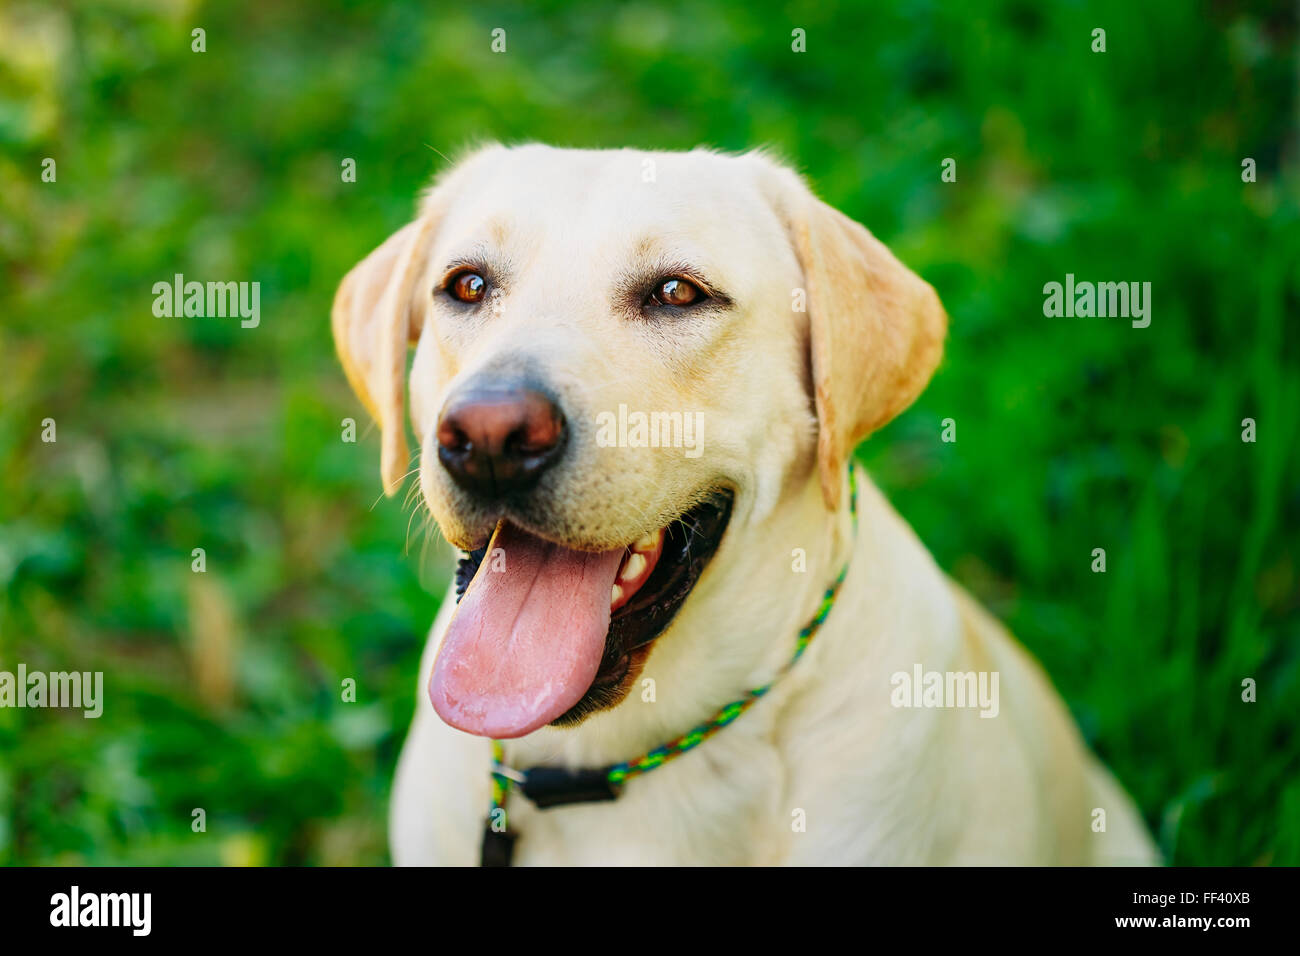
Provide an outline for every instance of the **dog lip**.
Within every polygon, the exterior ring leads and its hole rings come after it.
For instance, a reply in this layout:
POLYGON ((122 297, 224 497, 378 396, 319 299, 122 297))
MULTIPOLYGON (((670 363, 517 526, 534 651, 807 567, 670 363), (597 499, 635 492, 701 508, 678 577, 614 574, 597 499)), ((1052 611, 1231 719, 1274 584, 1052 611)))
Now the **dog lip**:
POLYGON ((474 551, 485 547, 500 523, 504 521, 534 537, 569 550, 590 553, 601 553, 617 547, 634 548, 635 542, 623 542, 617 539, 590 539, 576 540, 558 533, 544 524, 508 506, 489 513, 486 529, 473 535, 473 540, 482 542, 469 549, 453 541, 460 551, 474 551))
POLYGON ((585 541, 575 541, 556 534, 506 508, 490 513, 483 519, 475 519, 472 527, 460 541, 447 537, 448 542, 460 552, 472 553, 484 550, 501 522, 505 521, 534 537, 570 550, 592 553, 601 553, 619 545, 585 541))

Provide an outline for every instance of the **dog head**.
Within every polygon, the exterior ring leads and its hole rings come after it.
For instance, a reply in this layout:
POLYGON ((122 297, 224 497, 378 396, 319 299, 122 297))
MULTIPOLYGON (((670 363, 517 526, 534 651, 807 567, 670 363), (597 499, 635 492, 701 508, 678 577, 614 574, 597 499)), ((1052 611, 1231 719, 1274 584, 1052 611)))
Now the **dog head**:
POLYGON ((398 488, 409 460, 403 422, 409 345, 416 346, 409 382, 411 419, 421 447, 419 487, 444 536, 469 554, 462 573, 465 594, 439 651, 431 688, 435 708, 448 722, 471 732, 515 737, 548 723, 571 723, 622 698, 639 662, 682 605, 732 522, 762 523, 794 487, 818 476, 827 508, 841 509, 844 466, 856 443, 904 409, 923 389, 940 359, 946 320, 935 293, 862 227, 815 198, 796 174, 760 154, 582 151, 528 146, 481 149, 451 169, 422 200, 418 216, 357 265, 342 282, 332 311, 335 341, 349 380, 382 429, 381 474, 389 494, 398 488))

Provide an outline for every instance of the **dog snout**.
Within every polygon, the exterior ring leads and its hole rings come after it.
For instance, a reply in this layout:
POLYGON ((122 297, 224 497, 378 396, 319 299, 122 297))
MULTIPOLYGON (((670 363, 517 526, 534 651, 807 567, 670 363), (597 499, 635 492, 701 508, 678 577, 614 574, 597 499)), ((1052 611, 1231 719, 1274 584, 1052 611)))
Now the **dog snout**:
POLYGON ((439 418, 436 433, 439 461, 458 485, 482 497, 490 499, 530 489, 557 460, 567 437, 565 418, 556 401, 536 387, 512 384, 469 387, 449 399, 439 418))

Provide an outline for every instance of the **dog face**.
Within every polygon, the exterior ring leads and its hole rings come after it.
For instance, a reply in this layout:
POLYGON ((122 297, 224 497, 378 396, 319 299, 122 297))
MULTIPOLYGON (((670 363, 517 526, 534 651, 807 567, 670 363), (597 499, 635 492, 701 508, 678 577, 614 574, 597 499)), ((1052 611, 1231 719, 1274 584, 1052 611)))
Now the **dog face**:
POLYGON ((347 275, 336 298, 332 325, 348 379, 382 425, 384 487, 394 492, 407 466, 403 411, 408 345, 416 344, 410 383, 411 418, 421 446, 419 481, 425 502, 446 538, 469 554, 460 572, 464 595, 439 652, 431 690, 435 707, 449 723, 475 733, 515 737, 548 723, 571 723, 621 699, 646 653, 688 596, 724 535, 760 524, 792 489, 818 472, 828 508, 838 508, 844 461, 857 441, 901 411, 923 388, 939 359, 946 320, 933 291, 859 226, 815 199, 794 174, 760 155, 565 150, 530 146, 482 149, 452 169, 424 199, 418 216, 347 275))
POLYGON ((490 497, 466 491, 427 449, 436 448, 435 423, 450 397, 483 385, 525 381, 553 398, 566 419, 567 446, 530 494, 514 502, 514 517, 534 532, 594 551, 623 546, 659 529, 719 488, 757 488, 807 457, 815 432, 788 303, 801 273, 780 221, 752 178, 727 184, 736 161, 703 153, 647 156, 631 152, 577 152, 531 147, 487 152, 472 159, 457 179, 428 257, 431 271, 420 284, 424 314, 411 383, 413 417, 425 448, 420 487, 447 538, 465 549, 482 544, 501 516, 490 497), (660 412, 674 434, 618 438, 619 406, 626 414, 660 412), (449 284, 468 270, 486 283, 478 303, 458 302, 449 284), (760 478, 765 445, 782 448, 765 472, 760 478), (613 415, 616 434, 598 434, 613 415))

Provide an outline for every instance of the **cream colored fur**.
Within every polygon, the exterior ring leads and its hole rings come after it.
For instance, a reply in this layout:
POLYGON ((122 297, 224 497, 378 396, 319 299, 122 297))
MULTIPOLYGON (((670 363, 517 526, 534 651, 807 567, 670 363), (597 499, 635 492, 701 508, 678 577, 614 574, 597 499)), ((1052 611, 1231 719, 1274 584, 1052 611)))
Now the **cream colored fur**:
MULTIPOLYGON (((939 361, 946 320, 933 291, 860 226, 818 201, 794 174, 763 155, 564 150, 531 146, 481 149, 460 163, 424 198, 418 218, 348 274, 335 303, 334 332, 349 379, 382 426, 384 487, 395 491, 408 457, 402 427, 407 342, 417 346, 409 383, 412 424, 425 450, 446 396, 470 378, 526 367, 541 372, 560 397, 575 434, 547 492, 546 517, 529 517, 529 531, 593 551, 629 543, 680 515, 713 487, 732 489, 736 505, 721 547, 669 629, 660 636, 630 696, 572 729, 547 728, 506 744, 507 763, 594 766, 631 758, 690 728, 781 669, 830 580, 851 555, 851 570, 832 613, 799 665, 740 719, 683 757, 630 782, 618 802, 538 810, 517 794, 509 804, 518 864, 1068 864, 1156 862, 1155 851, 1130 800, 1087 749, 1046 676, 999 624, 951 582, 865 475, 860 480, 858 534, 851 534, 844 464, 856 443, 915 399, 939 361), (618 297, 618 277, 684 265, 695 268, 735 299, 730 309, 665 322, 648 319, 618 297), (590 423, 622 402, 634 409, 700 412, 704 423, 705 454, 689 459, 678 449, 597 448, 590 423), (981 718, 979 709, 894 707, 891 674, 924 670, 999 674, 998 716, 981 718), (499 296, 469 314, 431 292, 459 257, 493 259, 506 277, 499 296)), ((443 725, 424 691, 455 596, 449 593, 430 635, 417 688, 417 712, 394 780, 389 841, 397 864, 476 864, 489 800, 489 742, 443 725)), ((423 499, 447 539, 460 548, 480 544, 496 518, 471 504, 426 451, 419 467, 423 499)))

